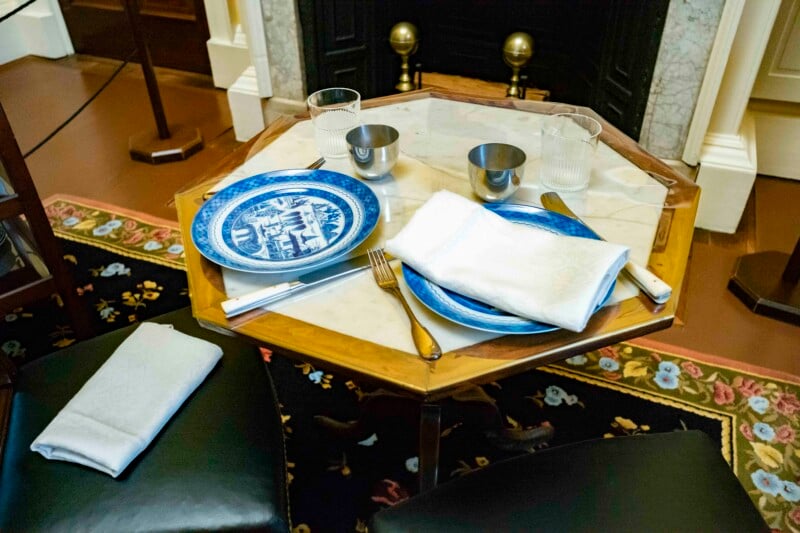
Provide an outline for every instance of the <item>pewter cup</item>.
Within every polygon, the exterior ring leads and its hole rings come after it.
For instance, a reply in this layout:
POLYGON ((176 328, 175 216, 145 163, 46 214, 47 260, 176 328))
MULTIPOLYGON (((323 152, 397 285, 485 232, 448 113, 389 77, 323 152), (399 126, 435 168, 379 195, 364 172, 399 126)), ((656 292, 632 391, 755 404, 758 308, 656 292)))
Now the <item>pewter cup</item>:
POLYGON ((391 126, 376 124, 367 124, 351 129, 346 135, 349 158, 356 173, 364 179, 377 179, 389 173, 395 165, 399 156, 399 132, 391 126))
POLYGON ((493 202, 502 201, 514 194, 519 187, 523 176, 526 156, 522 150, 514 146, 500 143, 490 143, 476 146, 468 153, 468 171, 472 188, 476 195, 486 201, 493 202))

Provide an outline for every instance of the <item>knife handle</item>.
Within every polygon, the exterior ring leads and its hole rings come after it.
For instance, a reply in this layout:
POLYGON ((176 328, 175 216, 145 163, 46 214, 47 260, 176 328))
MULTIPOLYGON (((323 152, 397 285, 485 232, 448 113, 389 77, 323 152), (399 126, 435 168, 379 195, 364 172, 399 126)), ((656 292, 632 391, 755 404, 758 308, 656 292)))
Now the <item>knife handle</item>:
POLYGON ((222 302, 221 305, 227 319, 259 307, 261 307, 291 293, 300 284, 297 282, 285 282, 251 292, 222 302))
POLYGON ((651 272, 646 267, 630 261, 625 265, 624 270, 643 292, 645 292, 655 303, 662 304, 668 301, 671 296, 672 288, 657 276, 651 272))

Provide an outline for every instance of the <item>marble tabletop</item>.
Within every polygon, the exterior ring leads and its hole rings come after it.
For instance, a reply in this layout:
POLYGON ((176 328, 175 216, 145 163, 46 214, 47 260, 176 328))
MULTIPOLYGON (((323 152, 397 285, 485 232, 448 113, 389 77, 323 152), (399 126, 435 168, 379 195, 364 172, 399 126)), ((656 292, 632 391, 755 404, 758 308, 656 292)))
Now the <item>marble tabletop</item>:
MULTIPOLYGON (((446 355, 433 365, 418 358, 410 334, 409 323, 398 301, 377 287, 368 270, 269 306, 269 311, 227 320, 219 309, 219 301, 295 277, 302 272, 279 274, 251 274, 225 269, 206 261, 190 246, 186 248, 189 279, 194 315, 209 325, 225 328, 340 368, 375 377, 424 396, 443 393, 468 380, 487 379, 669 326, 674 318, 687 261, 698 197, 697 187, 654 158, 604 120, 605 130, 592 164, 590 187, 582 192, 561 194, 568 205, 605 239, 630 246, 632 258, 649 267, 674 287, 674 297, 665 305, 656 306, 631 283, 621 277, 609 304, 592 318, 584 333, 561 332, 505 337, 456 325, 426 309, 400 284, 419 319, 435 335, 446 355), (660 173, 664 177, 655 179, 642 168, 660 173)), ((540 206, 539 198, 540 122, 547 112, 561 111, 556 104, 512 101, 492 102, 434 94, 382 98, 366 104, 361 113, 361 122, 388 124, 400 131, 401 156, 390 176, 366 182, 381 202, 381 217, 375 231, 349 255, 357 255, 382 244, 397 233, 432 193, 444 189, 475 200, 467 177, 467 152, 480 143, 500 142, 518 145, 527 155, 522 187, 507 202, 540 206)), ((274 125, 223 166, 223 171, 176 196, 181 227, 186 236, 205 190, 222 187, 239 179, 273 170, 305 167, 318 158, 311 121, 302 118, 274 125)), ((347 158, 328 160, 323 168, 355 176, 347 158)), ((399 264, 393 265, 401 280, 399 264)))
MULTIPOLYGON (((519 146, 527 155, 523 181, 519 191, 505 202, 540 206, 539 197, 544 190, 537 179, 540 156, 540 122, 544 115, 446 100, 428 99, 363 110, 361 117, 363 123, 389 124, 400 132, 401 159, 391 174, 379 180, 364 182, 375 192, 381 203, 381 219, 374 233, 350 255, 358 255, 394 236, 432 193, 444 189, 478 201, 472 194, 467 174, 467 152, 476 145, 488 142, 501 142, 519 146)), ((632 258, 643 264, 647 262, 668 189, 601 142, 593 162, 589 188, 582 192, 561 194, 569 206, 607 240, 630 246, 632 258)), ((271 310, 335 331, 392 347, 411 354, 415 353, 405 317, 397 302, 377 288, 368 271, 269 306, 271 310), (348 313, 341 313, 341 302, 346 302, 348 313)), ((274 142, 256 154, 222 181, 218 187, 224 187, 242 178, 272 170, 303 167, 318 157, 310 121, 306 120, 296 124, 274 142)), ((418 317, 431 331, 445 352, 501 336, 460 326, 440 317, 420 304, 401 282, 401 286, 418 317)), ((297 278, 298 272, 283 275, 243 273, 223 268, 225 287, 229 297, 238 296, 268 285, 297 278)), ((636 296, 639 290, 622 275, 609 304, 636 296)), ((346 158, 328 160, 322 168, 356 176, 346 158)))

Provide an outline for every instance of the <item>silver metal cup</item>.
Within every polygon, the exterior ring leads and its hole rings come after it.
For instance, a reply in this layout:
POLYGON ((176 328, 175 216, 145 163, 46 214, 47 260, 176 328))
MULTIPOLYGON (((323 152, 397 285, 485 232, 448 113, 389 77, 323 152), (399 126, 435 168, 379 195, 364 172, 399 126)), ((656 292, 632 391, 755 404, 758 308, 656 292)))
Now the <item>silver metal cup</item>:
POLYGON ((376 124, 365 124, 352 129, 346 134, 349 158, 356 173, 361 177, 367 179, 377 179, 389 173, 395 165, 399 156, 399 132, 391 126, 376 124))
POLYGON ((519 187, 523 176, 526 154, 520 149, 512 145, 500 143, 489 143, 476 146, 468 153, 468 171, 472 189, 476 195, 486 201, 495 202, 504 200, 513 194, 519 187))

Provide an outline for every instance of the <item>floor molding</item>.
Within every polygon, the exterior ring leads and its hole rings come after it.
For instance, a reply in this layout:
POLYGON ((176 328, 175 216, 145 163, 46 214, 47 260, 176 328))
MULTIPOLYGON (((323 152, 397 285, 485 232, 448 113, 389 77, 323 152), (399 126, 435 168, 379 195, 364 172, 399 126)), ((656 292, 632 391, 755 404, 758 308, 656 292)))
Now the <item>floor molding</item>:
POLYGON ((227 89, 233 85, 241 74, 250 64, 249 51, 245 42, 245 37, 241 32, 237 32, 233 39, 229 41, 212 37, 206 44, 212 69, 213 82, 216 87, 227 89))
POLYGON ((255 68, 251 65, 238 77, 228 90, 227 94, 236 138, 237 141, 245 142, 266 128, 262 108, 262 98, 259 92, 258 82, 255 68))
POLYGON ((720 134, 714 133, 706 135, 701 151, 699 169, 696 182, 701 188, 701 196, 695 226, 704 229, 727 233, 735 233, 754 183, 757 172, 755 121, 753 116, 747 113, 744 117, 738 134, 720 134))

